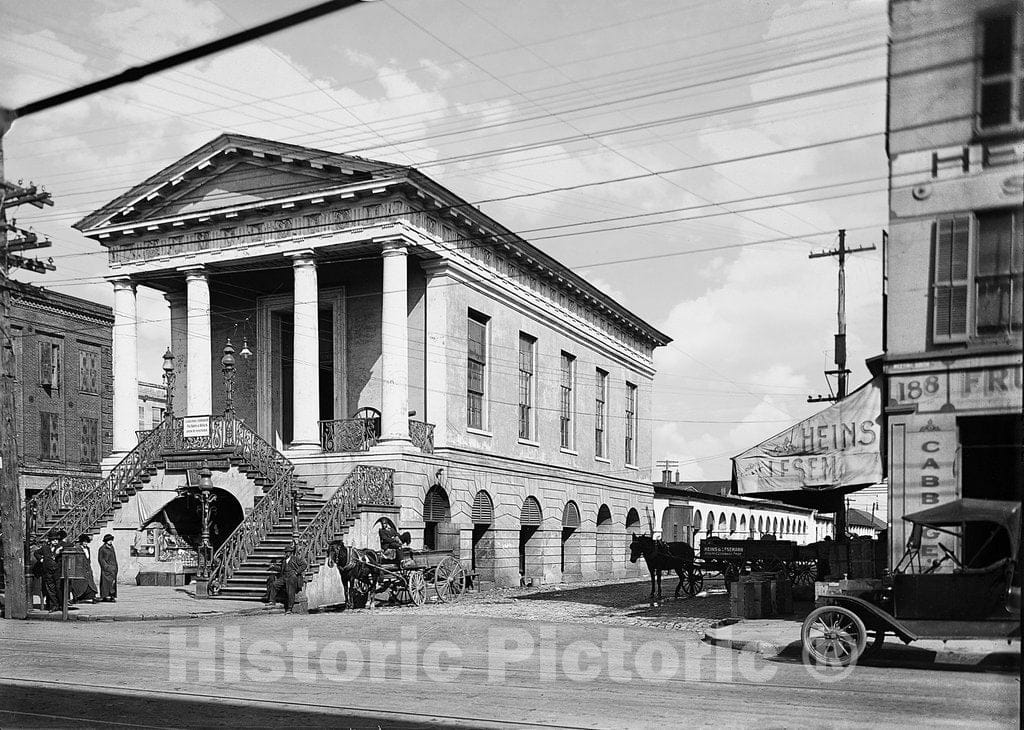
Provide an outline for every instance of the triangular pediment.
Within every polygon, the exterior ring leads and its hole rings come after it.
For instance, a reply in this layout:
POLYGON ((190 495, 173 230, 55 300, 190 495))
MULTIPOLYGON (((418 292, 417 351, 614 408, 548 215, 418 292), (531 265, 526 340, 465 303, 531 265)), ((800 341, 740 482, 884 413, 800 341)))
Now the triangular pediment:
POLYGON ((319 191, 370 177, 367 173, 348 175, 325 173, 310 169, 302 170, 264 160, 249 159, 238 161, 224 168, 205 168, 211 173, 179 184, 167 192, 165 203, 158 203, 146 209, 144 218, 157 218, 211 211, 319 191))
POLYGON ((200 213, 295 196, 405 172, 404 167, 348 155, 235 134, 223 134, 147 179, 116 199, 74 224, 75 228, 84 232, 110 225, 139 223, 154 219, 200 213))

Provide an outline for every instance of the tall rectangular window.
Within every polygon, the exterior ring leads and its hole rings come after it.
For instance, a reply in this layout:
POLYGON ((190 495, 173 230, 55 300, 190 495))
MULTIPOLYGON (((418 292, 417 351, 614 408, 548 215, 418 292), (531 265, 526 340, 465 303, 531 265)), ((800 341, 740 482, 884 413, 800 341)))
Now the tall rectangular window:
POLYGON ((486 384, 487 358, 488 354, 487 343, 488 317, 470 310, 467 323, 467 427, 483 430, 485 424, 486 384))
POLYGON ((92 418, 81 418, 81 425, 82 429, 81 438, 81 459, 82 463, 94 464, 99 463, 98 419, 92 418))
POLYGON ((561 356, 560 412, 560 447, 566 449, 573 449, 575 444, 574 433, 575 399, 575 357, 568 353, 562 351, 561 356))
POLYGON ((932 298, 934 338, 936 342, 962 341, 974 337, 991 337, 1021 330, 1024 305, 1022 298, 1022 276, 1024 272, 1024 249, 1020 243, 1023 235, 1020 210, 1005 209, 939 219, 935 225, 932 298))
POLYGON ((1024 121, 1024 72, 1022 68, 1021 48, 1024 43, 1024 32, 1021 14, 1011 11, 981 17, 979 25, 979 60, 977 72, 977 109, 978 129, 984 131, 1011 129, 1020 127, 1024 121))
POLYGON ((626 385, 625 432, 625 463, 632 465, 636 464, 635 442, 637 422, 637 386, 627 381, 626 385))
POLYGON ((79 389, 82 393, 99 394, 100 372, 100 355, 97 350, 89 349, 81 349, 79 352, 79 389))
POLYGON ((39 412, 40 432, 40 458, 44 460, 60 460, 60 435, 58 415, 55 413, 39 412))
POLYGON ((61 348, 59 343, 44 339, 39 342, 39 384, 50 389, 59 389, 61 380, 61 348))
POLYGON ((533 404, 534 400, 534 387, 535 353, 536 339, 521 332, 519 338, 519 438, 531 440, 535 437, 534 416, 533 404))
POLYGON ((607 385, 608 373, 600 369, 596 369, 595 417, 595 456, 599 458, 606 458, 607 450, 606 417, 607 385))

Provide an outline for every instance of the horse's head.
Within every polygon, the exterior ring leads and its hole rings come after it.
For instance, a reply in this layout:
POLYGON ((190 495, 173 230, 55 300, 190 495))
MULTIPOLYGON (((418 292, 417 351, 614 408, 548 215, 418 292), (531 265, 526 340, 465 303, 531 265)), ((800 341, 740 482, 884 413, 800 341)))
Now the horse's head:
POLYGON ((651 542, 650 538, 645 535, 638 535, 633 532, 630 547, 630 563, 636 563, 642 555, 649 551, 651 542))
POLYGON ((346 551, 346 547, 343 539, 339 538, 331 541, 328 545, 327 555, 328 561, 328 565, 332 566, 337 563, 343 565, 347 560, 346 551))

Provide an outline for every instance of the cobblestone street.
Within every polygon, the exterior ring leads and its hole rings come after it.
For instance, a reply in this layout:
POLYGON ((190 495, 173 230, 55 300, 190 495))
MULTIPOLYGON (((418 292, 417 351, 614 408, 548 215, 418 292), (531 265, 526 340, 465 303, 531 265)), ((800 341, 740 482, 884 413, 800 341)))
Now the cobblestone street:
POLYGON ((669 629, 692 633, 699 638, 703 631, 716 622, 730 615, 728 594, 715 586, 693 598, 682 595, 679 600, 672 598, 677 580, 665 577, 663 583, 663 599, 658 606, 648 603, 649 581, 609 582, 604 581, 564 585, 546 585, 530 588, 495 589, 482 592, 468 592, 456 603, 443 604, 431 602, 419 608, 379 605, 374 611, 402 611, 415 610, 418 614, 483 617, 563 623, 580 623, 669 629))

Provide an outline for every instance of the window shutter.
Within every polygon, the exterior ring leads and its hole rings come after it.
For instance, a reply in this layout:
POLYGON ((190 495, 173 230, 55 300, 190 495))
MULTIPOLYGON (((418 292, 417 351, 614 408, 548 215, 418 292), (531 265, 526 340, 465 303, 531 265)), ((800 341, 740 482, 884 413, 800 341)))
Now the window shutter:
POLYGON ((39 342, 39 367, 40 385, 48 386, 52 385, 52 347, 50 342, 39 342))
POLYGON ((958 217, 939 219, 933 227, 934 248, 933 313, 934 324, 933 331, 936 340, 949 340, 962 339, 967 336, 968 304, 968 284, 970 219, 967 215, 958 217))
POLYGON ((58 424, 58 416, 55 414, 50 414, 51 423, 50 428, 50 458, 54 459, 58 459, 60 454, 59 429, 58 424))
POLYGON ((521 526, 526 527, 531 526, 538 527, 541 525, 542 515, 540 505, 535 497, 530 496, 524 501, 521 513, 521 526))
POLYGON ((562 523, 563 529, 576 529, 580 527, 580 516, 578 508, 574 502, 570 501, 566 505, 563 511, 563 516, 562 523))
POLYGON ((40 458, 47 459, 50 457, 50 447, 51 443, 50 430, 51 423, 49 413, 39 413, 40 435, 40 458))
POLYGON ((472 522, 476 525, 488 525, 493 524, 494 519, 493 514, 493 501, 487 492, 482 490, 476 494, 472 508, 472 522))
POLYGON ((450 520, 450 503, 446 494, 442 488, 435 486, 429 489, 425 497, 424 504, 424 522, 446 522, 450 520))

